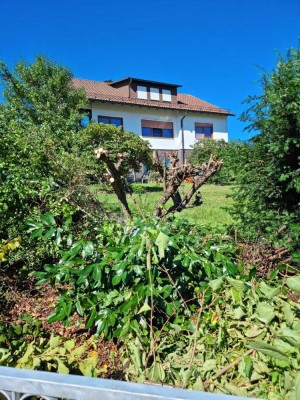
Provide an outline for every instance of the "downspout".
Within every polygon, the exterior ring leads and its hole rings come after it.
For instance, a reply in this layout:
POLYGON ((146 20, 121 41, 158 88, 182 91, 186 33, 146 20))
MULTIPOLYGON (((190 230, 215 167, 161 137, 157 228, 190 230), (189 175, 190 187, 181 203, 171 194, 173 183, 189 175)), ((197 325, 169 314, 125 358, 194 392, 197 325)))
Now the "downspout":
POLYGON ((181 119, 181 128, 182 144, 182 150, 183 164, 185 164, 185 152, 184 137, 183 120, 184 120, 188 113, 187 111, 186 111, 184 116, 181 119))

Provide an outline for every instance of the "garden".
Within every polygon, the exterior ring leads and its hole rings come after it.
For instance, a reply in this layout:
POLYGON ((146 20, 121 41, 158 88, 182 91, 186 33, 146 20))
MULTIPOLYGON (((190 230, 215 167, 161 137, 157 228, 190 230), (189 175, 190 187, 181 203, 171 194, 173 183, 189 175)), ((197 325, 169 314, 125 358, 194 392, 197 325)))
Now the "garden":
POLYGON ((285 57, 279 57, 275 69, 261 77, 262 94, 247 98, 247 109, 241 118, 248 122, 254 138, 248 142, 200 142, 194 147, 188 164, 179 165, 177 154, 171 154, 168 168, 141 138, 112 125, 91 123, 86 127, 80 125, 88 102, 83 92, 72 88, 70 71, 40 56, 30 66, 22 61, 11 72, 3 62, 0 69, 5 101, 0 104, 0 347, 0 365, 166 385, 182 388, 273 400, 300 399, 300 248, 299 243, 300 221, 300 53, 292 49, 285 57), (141 184, 126 181, 130 171, 139 169, 143 163, 156 175, 156 182, 141 184))

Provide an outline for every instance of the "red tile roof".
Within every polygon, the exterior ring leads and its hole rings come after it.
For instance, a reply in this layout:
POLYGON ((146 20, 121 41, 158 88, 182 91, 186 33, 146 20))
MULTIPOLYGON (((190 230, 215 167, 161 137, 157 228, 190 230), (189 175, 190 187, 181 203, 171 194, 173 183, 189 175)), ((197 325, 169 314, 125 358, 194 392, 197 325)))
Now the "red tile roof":
POLYGON ((74 88, 83 88, 87 96, 91 100, 97 100, 105 102, 134 105, 146 107, 165 109, 172 109, 177 110, 198 112, 213 113, 227 115, 235 115, 226 110, 221 108, 193 96, 186 94, 177 94, 178 103, 176 103, 146 100, 134 98, 129 98, 129 91, 128 86, 126 86, 115 88, 110 85, 111 82, 101 82, 74 78, 72 81, 74 88))

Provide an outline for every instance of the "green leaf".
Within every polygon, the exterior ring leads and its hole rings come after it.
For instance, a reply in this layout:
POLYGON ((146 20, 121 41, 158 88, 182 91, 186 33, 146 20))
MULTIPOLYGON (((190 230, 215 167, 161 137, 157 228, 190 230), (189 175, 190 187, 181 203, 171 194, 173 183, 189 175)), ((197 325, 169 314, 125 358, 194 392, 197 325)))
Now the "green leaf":
POLYGON ((217 291, 222 285, 224 281, 224 279, 225 278, 222 277, 209 281, 208 285, 210 286, 213 291, 217 291))
POLYGON ((284 302, 283 307, 284 316, 285 316, 287 322, 291 324, 294 321, 295 317, 295 316, 290 305, 286 302, 284 302))
POLYGON ((57 372, 63 374, 69 374, 69 370, 67 366, 59 359, 57 359, 57 372))
POLYGON ((257 318, 262 322, 266 323, 264 324, 269 324, 275 317, 274 308, 267 303, 260 302, 262 303, 258 303, 257 307, 256 312, 258 316, 257 318))
POLYGON ((60 245, 62 238, 61 240, 61 235, 62 229, 60 228, 58 228, 56 232, 55 244, 58 246, 60 245))
POLYGON ((51 323, 61 320, 63 320, 66 316, 65 312, 61 309, 56 309, 58 310, 54 310, 56 311, 48 317, 48 322, 51 323))
POLYGON ((216 370, 216 360, 214 359, 209 359, 207 360, 203 363, 203 365, 201 369, 205 372, 209 372, 210 371, 216 370))
POLYGON ((156 362, 155 361, 149 370, 148 375, 149 379, 150 379, 155 382, 163 382, 165 378, 165 372, 163 367, 160 363, 156 362))
POLYGON ((95 356, 89 357, 78 363, 79 368, 83 375, 86 376, 92 377, 93 375, 93 373, 96 367, 98 362, 98 358, 96 354, 95 356))
POLYGON ((249 348, 253 349, 278 360, 287 361, 289 360, 285 353, 284 353, 278 348, 269 344, 261 342, 250 342, 248 345, 249 348))
POLYGON ((295 379, 294 384, 294 388, 291 394, 291 396, 290 400, 299 400, 300 398, 300 372, 298 372, 295 379))
POLYGON ((76 348, 70 352, 70 357, 80 358, 86 350, 86 345, 84 344, 76 348))
POLYGON ((64 346, 68 352, 71 352, 75 346, 75 341, 72 339, 68 340, 64 343, 64 346))
POLYGON ((241 320, 245 315, 245 313, 241 307, 237 307, 239 308, 234 308, 233 313, 233 318, 237 320, 241 320))
POLYGON ((245 285, 243 281, 241 280, 234 279, 230 277, 227 277, 227 279, 229 283, 237 292, 242 293, 244 291, 245 285))
POLYGON ((159 258, 161 259, 165 257, 165 252, 168 247, 168 245, 170 241, 170 237, 160 231, 156 239, 155 243, 158 248, 159 252, 159 258))
POLYGON ((140 309, 138 312, 138 314, 152 310, 151 309, 151 308, 148 304, 144 304, 140 309))
POLYGON ((47 240, 53 236, 56 230, 56 228, 52 228, 48 231, 47 231, 43 237, 44 240, 47 240))
POLYGON ((90 242, 86 242, 83 246, 82 251, 82 258, 84 258, 84 259, 88 256, 94 255, 93 254, 94 250, 94 246, 92 242, 88 241, 90 242))
POLYGON ((112 279, 112 285, 114 286, 118 285, 121 281, 122 279, 122 275, 115 275, 112 279))
POLYGON ((29 343, 26 350, 24 355, 17 361, 17 366, 24 365, 28 364, 30 360, 31 359, 35 349, 34 350, 34 345, 33 343, 29 343))
POLYGON ((247 391, 244 389, 238 387, 230 383, 227 383, 227 381, 224 385, 225 389, 231 394, 235 396, 240 396, 244 397, 247 396, 247 391))
POLYGON ((280 335, 281 336, 288 338, 290 338, 294 339, 297 343, 298 345, 300 342, 300 333, 286 327, 287 328, 283 328, 280 335))
POLYGON ((267 299, 271 299, 275 296, 276 296, 280 293, 280 289, 279 287, 273 288, 265 283, 266 282, 261 282, 260 288, 261 292, 265 295, 267 299))
POLYGON ((83 316, 84 314, 84 310, 79 300, 78 299, 75 304, 77 312, 80 316, 83 316))
POLYGON ((90 314, 86 323, 86 328, 89 329, 92 327, 94 322, 97 315, 97 313, 96 308, 93 308, 90 314))
POLYGON ((250 329, 245 330, 245 336, 249 338, 253 338, 258 336, 262 333, 264 332, 264 328, 259 329, 257 325, 254 325, 249 328, 250 329))
POLYGON ((40 216, 42 223, 47 226, 56 226, 56 222, 52 214, 48 213, 46 214, 44 214, 40 216))
POLYGON ((296 276, 294 276, 287 279, 286 282, 289 288, 294 291, 298 293, 300 293, 300 275, 296 276))
POLYGON ((204 386, 200 373, 196 380, 193 386, 193 390, 204 391, 204 386))
POLYGON ((52 335, 50 339, 49 344, 50 349, 53 349, 60 346, 61 340, 62 339, 58 336, 54 336, 52 335))
POLYGON ((31 238, 35 238, 39 236, 42 236, 40 235, 44 232, 44 228, 42 227, 38 229, 33 231, 32 232, 30 236, 31 238))

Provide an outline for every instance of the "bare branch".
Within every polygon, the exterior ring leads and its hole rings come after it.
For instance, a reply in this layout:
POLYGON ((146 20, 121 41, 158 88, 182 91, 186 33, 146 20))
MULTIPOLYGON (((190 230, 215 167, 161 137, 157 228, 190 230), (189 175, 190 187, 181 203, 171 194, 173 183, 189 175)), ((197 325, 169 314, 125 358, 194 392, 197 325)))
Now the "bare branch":
POLYGON ((114 163, 109 157, 109 151, 102 148, 96 149, 95 150, 96 157, 105 163, 110 176, 109 180, 112 186, 114 191, 118 198, 121 204, 123 213, 126 219, 131 219, 132 215, 127 201, 126 194, 126 186, 125 179, 121 172, 122 164, 125 162, 128 155, 126 152, 118 154, 118 162, 114 163))
POLYGON ((211 156, 208 162, 199 166, 195 166, 191 164, 188 164, 180 166, 178 165, 179 161, 178 155, 173 151, 170 155, 170 167, 162 171, 163 168, 159 161, 157 153, 156 154, 156 159, 154 165, 158 167, 161 174, 163 171, 163 176, 165 184, 164 189, 164 193, 155 206, 154 215, 162 218, 171 213, 179 212, 186 208, 191 208, 202 204, 202 199, 201 194, 199 191, 200 187, 212 176, 219 171, 223 163, 223 160, 217 161, 211 156), (179 192, 179 189, 181 185, 186 179, 192 177, 193 179, 193 183, 188 193, 182 198, 179 192), (174 204, 165 210, 164 209, 165 205, 170 198, 174 204), (191 202, 194 196, 194 200, 191 204, 191 202))

